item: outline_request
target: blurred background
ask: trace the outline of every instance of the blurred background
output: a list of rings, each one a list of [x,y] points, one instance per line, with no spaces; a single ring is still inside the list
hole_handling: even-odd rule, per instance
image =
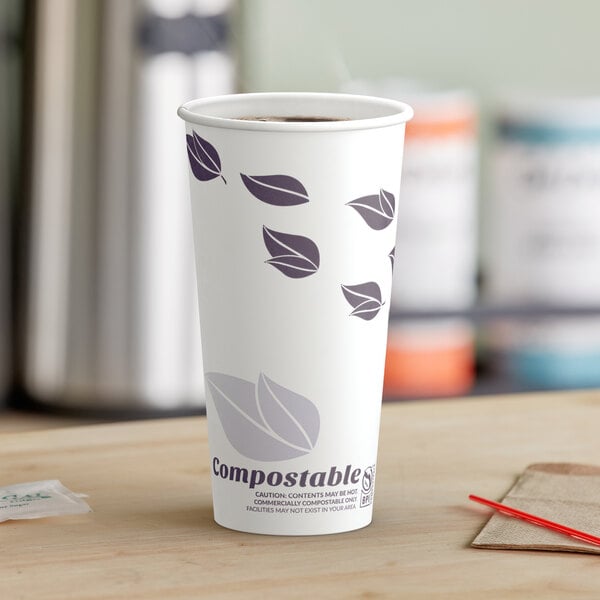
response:
[[[196,97],[254,91],[342,91],[400,98],[412,104],[416,115],[407,130],[384,395],[386,400],[413,400],[471,394],[600,387],[600,73],[593,60],[600,55],[600,4],[594,0],[477,1],[326,0],[0,0],[0,407],[0,428],[19,428],[20,418],[34,415],[39,426],[89,420],[202,413],[204,396],[183,125],[174,112],[183,101]]]

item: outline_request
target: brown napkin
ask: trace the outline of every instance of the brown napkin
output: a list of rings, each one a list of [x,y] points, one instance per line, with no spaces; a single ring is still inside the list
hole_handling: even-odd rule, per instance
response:
[[[538,516],[596,536],[600,536],[600,467],[565,463],[541,463],[531,465],[527,468],[504,498],[502,502],[510,506]],[[500,513],[496,511],[472,543],[472,547],[498,549],[524,549],[581,552],[600,554],[600,547],[558,533]]]

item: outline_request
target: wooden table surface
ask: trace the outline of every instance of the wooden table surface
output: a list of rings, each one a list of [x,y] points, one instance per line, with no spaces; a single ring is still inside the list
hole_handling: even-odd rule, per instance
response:
[[[423,599],[600,598],[600,557],[580,554],[472,549],[469,544],[487,519],[487,510],[466,500],[470,492],[496,499],[502,496],[525,467],[533,462],[568,461],[600,464],[600,392],[576,392],[389,404],[383,410],[374,524],[352,533],[321,537],[285,538],[238,533],[216,526],[212,520],[205,420],[193,418],[94,426],[0,435],[0,484],[58,478],[73,491],[88,493],[93,514],[1,523],[0,596],[3,600],[33,599],[88,600],[235,598],[400,598]]]

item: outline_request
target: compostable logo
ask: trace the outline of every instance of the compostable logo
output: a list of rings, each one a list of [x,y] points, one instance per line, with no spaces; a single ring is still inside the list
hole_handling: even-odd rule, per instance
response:
[[[373,501],[374,490],[375,470],[375,465],[365,468],[361,482],[361,489],[360,508],[365,507],[370,505]]]

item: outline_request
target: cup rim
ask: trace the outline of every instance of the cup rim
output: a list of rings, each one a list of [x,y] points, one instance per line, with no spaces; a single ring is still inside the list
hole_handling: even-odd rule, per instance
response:
[[[299,132],[316,131],[346,131],[386,127],[404,124],[413,117],[413,109],[406,103],[391,99],[353,94],[300,92],[268,92],[264,93],[247,93],[224,95],[192,100],[179,107],[177,113],[185,122],[211,127],[242,130]],[[262,116],[285,113],[282,116],[302,114],[307,116],[338,117],[348,117],[349,120],[312,122],[293,122],[242,120],[231,116],[231,112]],[[227,116],[218,116],[215,112],[221,112]],[[240,107],[248,107],[244,112]],[[284,108],[275,108],[279,104]],[[314,114],[309,110],[312,106]],[[322,107],[316,112],[316,107]]]

